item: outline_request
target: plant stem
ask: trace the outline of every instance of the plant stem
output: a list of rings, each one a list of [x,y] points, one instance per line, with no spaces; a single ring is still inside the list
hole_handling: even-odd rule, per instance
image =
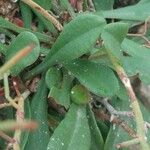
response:
[[[6,134],[2,131],[0,131],[0,137],[1,137],[10,143],[14,143],[15,141],[15,140]]]
[[[63,27],[57,19],[55,18],[44,9],[36,3],[31,0],[20,0],[23,2],[30,6],[30,7],[34,9],[41,14],[47,19],[54,24],[54,25],[60,32],[63,28]]]
[[[9,86],[8,79],[8,74],[6,73],[4,73],[4,85],[5,97],[14,108],[18,109],[18,106],[10,96]]]
[[[116,145],[117,150],[118,149],[127,147],[138,144],[140,142],[139,138],[134,138],[136,139],[133,139],[129,141],[123,142]]]
[[[13,131],[17,129],[25,130],[29,130],[30,129],[31,130],[36,129],[38,125],[35,121],[31,121],[25,120],[21,122],[19,122],[17,123],[16,121],[12,120],[8,120],[4,121],[0,121],[0,130],[3,131]]]
[[[141,146],[142,150],[148,150],[150,149],[146,141],[145,127],[143,118],[142,113],[139,106],[138,101],[131,85],[130,79],[128,77],[126,73],[119,63],[118,63],[116,58],[110,54],[108,53],[110,59],[119,77],[126,89],[129,97],[130,98],[130,102],[135,116],[135,119],[137,127],[137,135],[138,135],[140,140],[139,142]]]
[[[18,99],[18,108],[16,114],[16,122],[19,123],[23,122],[24,120],[24,100],[22,96],[21,95]],[[20,145],[21,133],[21,129],[17,129],[16,131],[15,129],[14,138],[16,142],[13,144],[13,149],[16,150],[20,150]]]

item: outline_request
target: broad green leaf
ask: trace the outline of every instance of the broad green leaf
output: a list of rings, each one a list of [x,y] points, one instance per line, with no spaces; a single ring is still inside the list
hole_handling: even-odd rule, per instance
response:
[[[95,0],[93,1],[96,9],[96,11],[109,10],[113,9],[114,0]]]
[[[120,8],[112,10],[105,11],[101,11],[100,14],[102,13],[105,18],[111,18],[120,19],[131,20],[140,21],[144,21],[149,17],[150,13],[150,8],[149,10],[150,4],[149,0],[148,2],[139,3],[135,5],[131,6],[123,7],[125,8]]]
[[[28,141],[25,147],[25,150],[34,149],[38,150],[42,150],[46,149],[50,136],[48,125],[47,116],[47,90],[44,78],[41,79],[43,80],[41,80],[37,91],[32,100],[31,105],[31,119],[37,121],[39,126],[37,130],[33,132],[30,132],[29,136]]]
[[[125,37],[128,31],[128,24],[123,23],[119,23],[120,22],[116,23],[113,23],[109,24],[104,27],[104,31],[103,31],[101,36],[104,41],[104,43],[105,47],[108,52],[109,53],[114,55],[115,57],[120,58],[120,57],[122,54],[121,48],[121,44]]]
[[[90,148],[90,131],[87,118],[86,115],[86,106],[83,106],[72,104],[69,111],[66,116],[65,118],[55,130],[53,134],[50,139],[47,149],[48,150],[89,150]]]
[[[53,98],[56,102],[57,103],[63,106],[67,109],[69,108],[70,104],[70,95],[71,87],[73,79],[73,77],[66,72],[64,70],[63,75],[63,79],[60,86],[56,85],[58,86],[53,86],[50,90],[50,92],[48,96]]]
[[[87,112],[89,123],[91,134],[91,145],[90,150],[99,150],[103,149],[104,143],[102,135],[98,127],[93,113],[90,107],[92,106],[88,105]]]
[[[61,81],[61,72],[59,68],[55,67],[51,67],[46,73],[45,79],[47,87],[50,89],[55,86],[59,86]]]
[[[100,35],[101,31],[102,31],[104,26],[106,23],[104,19],[96,15],[90,14],[81,14],[66,25],[58,38],[53,46],[51,50],[45,59],[41,64],[31,71],[33,74],[37,74],[43,71],[43,70],[47,70],[49,66],[54,64],[67,62],[76,58],[77,58],[90,51],[90,48],[92,48],[96,42],[96,41]]]
[[[90,101],[91,97],[89,92],[84,86],[80,85],[76,85],[72,88],[71,93],[71,97],[73,102],[80,105],[81,104],[86,104]]]
[[[121,57],[121,60],[123,64],[123,68],[125,69],[129,76],[135,75],[135,74],[139,73],[140,78],[145,84],[149,84],[150,82],[150,62],[149,60],[150,56],[150,52],[149,48],[147,48],[131,40],[125,39],[122,44],[122,47],[124,51],[128,54],[130,55],[128,56]]]
[[[21,150],[24,150],[26,144],[28,140],[29,135],[29,131],[25,131],[21,133],[21,141],[20,142]],[[30,119],[31,117],[31,111],[29,101],[29,99],[27,99],[25,100],[24,109],[25,115],[25,119]]]
[[[37,37],[33,34],[29,32],[23,32],[19,34],[15,40],[11,43],[6,52],[6,61],[8,61],[10,59],[22,49],[28,45],[32,43],[36,44],[35,45],[35,48],[26,56],[19,61],[16,65],[11,68],[11,73],[14,75],[16,75],[26,67],[30,65],[35,62],[39,55],[40,51],[39,41],[38,41]]]
[[[111,96],[115,94],[119,89],[119,86],[118,81],[112,70],[108,67],[103,65],[88,61],[89,60],[75,60],[65,65],[66,68],[71,71],[74,76],[86,87],[92,92],[100,96]]]

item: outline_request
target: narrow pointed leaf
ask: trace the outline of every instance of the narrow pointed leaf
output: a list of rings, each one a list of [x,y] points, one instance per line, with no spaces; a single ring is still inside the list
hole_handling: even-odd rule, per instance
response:
[[[51,37],[38,32],[35,32],[31,30],[24,28],[19,27],[16,25],[8,21],[2,17],[0,17],[0,28],[2,28],[14,31],[14,32],[19,33],[27,31],[35,34],[39,40],[43,42],[50,43],[52,39]]]
[[[53,134],[50,139],[47,149],[48,150],[85,150],[89,150],[90,146],[90,130],[88,125],[88,121],[86,115],[86,106],[81,106],[73,104],[72,104],[69,111],[66,116],[65,118],[55,130]]]
[[[88,105],[87,110],[88,119],[91,133],[91,145],[90,150],[99,150],[103,149],[104,143],[102,135],[98,127],[95,119],[94,114],[91,109],[90,106],[91,105]]]
[[[123,8],[113,9],[115,10],[103,11],[101,12],[105,18],[113,18],[120,19],[131,20],[140,21],[144,21],[149,17],[150,11],[149,6],[150,8],[150,3],[148,0],[147,2],[139,3],[135,5],[131,6],[128,6]]]
[[[44,78],[40,81],[40,83],[37,92],[35,95],[32,100],[31,107],[31,119],[32,119],[38,122],[38,126],[39,125],[37,130],[33,132],[30,132],[27,144],[25,148],[25,150],[34,149],[39,150],[46,149],[50,136],[49,131],[47,117],[47,90]]]

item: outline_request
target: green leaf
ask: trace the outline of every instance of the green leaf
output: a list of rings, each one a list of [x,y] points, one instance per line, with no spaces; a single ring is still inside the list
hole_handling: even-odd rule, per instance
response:
[[[121,54],[122,56],[121,48],[121,44],[125,37],[128,31],[128,24],[117,22],[118,23],[113,23],[109,24],[104,27],[104,31],[103,31],[101,36],[104,41],[104,44],[107,51],[112,54],[118,58],[120,58]]]
[[[60,5],[63,11],[66,11],[67,10],[72,18],[75,18],[76,16],[76,12],[75,14],[74,10],[71,5],[69,1],[67,0],[61,0],[60,3]]]
[[[34,9],[31,8],[32,10],[38,18],[38,28],[40,24],[41,26],[41,24],[45,26],[49,31],[56,35],[57,32],[52,23],[45,18],[44,16],[39,13]],[[52,1],[46,0],[42,1],[44,0],[34,0],[36,3],[40,5],[40,6],[48,11],[50,11],[50,10],[52,6],[51,2],[52,4]]]
[[[32,25],[32,19],[33,15],[32,17],[32,12],[29,6],[21,1],[20,0],[19,4],[21,12],[22,20],[23,20],[24,28],[26,28],[31,29]]]
[[[150,116],[150,111],[147,109],[145,107],[141,102],[140,100],[139,102],[140,108],[142,112],[143,117],[145,122],[150,123],[150,119],[149,114]],[[150,144],[150,131],[148,127],[146,134],[146,136],[148,144]]]
[[[33,132],[30,132],[27,144],[25,148],[25,150],[33,149],[42,150],[46,149],[49,139],[50,138],[48,125],[47,116],[47,90],[44,78],[41,79],[43,80],[41,80],[37,91],[35,95],[32,100],[31,105],[31,119],[37,121],[39,126],[37,130]]]
[[[103,28],[106,23],[104,19],[96,15],[90,14],[82,14],[77,17],[66,25],[58,38],[53,46],[51,50],[45,59],[41,64],[31,71],[33,74],[37,74],[43,71],[43,70],[47,70],[49,66],[54,64],[67,62],[76,58],[77,58],[90,51],[90,48],[93,47]]]
[[[88,61],[89,60],[75,60],[65,65],[66,68],[71,71],[76,78],[86,87],[92,92],[100,96],[111,96],[115,94],[119,89],[119,86],[118,81],[112,70],[108,67],[103,65]]]
[[[0,28],[2,28],[14,31],[14,32],[19,33],[26,31],[28,31],[34,33],[40,41],[44,42],[49,43],[53,40],[52,39],[51,37],[44,34],[38,32],[34,32],[34,31],[24,28],[19,27],[16,25],[8,21],[2,17],[0,17]]]
[[[95,0],[93,1],[96,9],[96,11],[109,10],[113,8],[114,0]]]
[[[144,21],[149,17],[150,11],[149,6],[150,8],[150,3],[149,1],[147,2],[139,3],[135,5],[131,6],[123,7],[125,8],[120,8],[112,10],[105,11],[101,11],[100,14],[102,13],[105,18],[111,18],[120,19],[131,20],[140,21]]]
[[[26,144],[28,140],[29,135],[29,131],[25,131],[21,133],[21,139],[20,144],[21,150],[24,150]],[[29,102],[29,99],[26,99],[25,102],[24,107],[25,115],[25,119],[30,119],[31,117],[31,110]]]
[[[98,127],[93,113],[90,107],[92,106],[88,105],[87,110],[87,112],[89,123],[91,134],[91,145],[90,150],[99,150],[103,149],[104,143],[102,135]]]
[[[69,108],[70,104],[70,95],[71,87],[73,79],[73,77],[66,72],[64,70],[63,75],[63,79],[60,86],[56,85],[58,86],[53,86],[50,90],[50,92],[48,96],[53,98],[56,102],[57,103],[63,106],[67,109]]]
[[[90,146],[90,131],[87,118],[86,115],[86,106],[82,105],[83,106],[72,104],[69,111],[66,116],[65,118],[55,130],[51,138],[50,139],[47,149],[48,150],[89,150]]]
[[[7,47],[4,43],[3,45],[0,41],[0,53],[5,54],[6,52]]]
[[[23,32],[19,34],[15,40],[11,43],[6,52],[6,61],[8,61],[10,59],[15,55],[22,49],[28,45],[32,43],[36,44],[35,45],[35,48],[26,56],[19,61],[16,65],[12,67],[11,72],[14,75],[16,75],[26,67],[30,65],[35,62],[39,55],[40,51],[39,41],[38,41],[37,37],[33,34],[29,32]]]
[[[59,68],[55,67],[51,67],[46,73],[45,80],[48,88],[50,89],[55,86],[59,86],[61,81],[61,72]]]
[[[80,85],[76,85],[72,88],[71,93],[71,97],[73,102],[80,105],[81,104],[86,104],[90,101],[91,97],[89,92],[84,86]]]
[[[122,47],[127,54],[129,54],[129,56],[120,57],[123,64],[123,68],[125,69],[129,76],[135,75],[135,74],[139,73],[140,78],[145,84],[149,84],[150,82],[150,62],[149,60],[150,56],[150,52],[149,48],[147,48],[133,41],[126,39],[125,39],[122,44]]]

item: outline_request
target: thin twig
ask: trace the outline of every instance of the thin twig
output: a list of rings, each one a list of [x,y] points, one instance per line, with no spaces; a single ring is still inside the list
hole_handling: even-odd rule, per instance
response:
[[[77,0],[77,9],[79,13],[83,12],[83,0]]]
[[[47,19],[51,22],[53,23],[51,24],[55,24],[54,25],[60,32],[63,28],[63,27],[59,21],[50,14],[43,8],[33,1],[31,0],[20,0],[23,2],[28,5],[32,8],[34,9],[41,14]]]
[[[136,33],[138,34],[129,33],[126,35],[131,36],[140,37],[144,39],[148,44],[149,46],[150,44],[150,42],[148,38],[146,37],[145,36],[147,32],[148,28],[148,24],[150,20],[150,15],[145,21],[144,25],[144,29],[143,33]]]
[[[38,128],[37,127],[37,123],[34,121],[25,120],[21,122],[18,122],[18,123],[14,120],[8,120],[4,121],[0,121],[0,130],[3,131],[13,131],[17,129],[26,130],[32,129],[31,130]]]
[[[0,109],[11,106],[13,105],[9,102],[10,103],[4,103],[0,104]],[[13,102],[17,102],[19,100],[13,100]]]
[[[125,71],[124,70],[117,61],[117,59],[108,52],[108,55],[118,75],[120,79],[125,87],[127,92],[130,99],[131,107],[132,105],[133,112],[135,116],[135,120],[137,127],[137,134],[140,138],[140,143],[142,150],[149,150],[149,147],[145,138],[146,136],[146,134],[144,128],[145,126],[142,113],[135,94],[131,85],[130,79],[128,77]]]
[[[4,139],[10,143],[14,143],[15,141],[15,140],[6,134],[2,131],[0,131],[0,137]]]
[[[25,91],[25,92],[21,94],[23,98],[24,99],[25,99],[29,96],[31,92],[28,90]],[[4,103],[0,104],[0,109],[11,106],[13,105],[9,102],[10,103]],[[18,97],[17,97],[13,99],[13,102],[18,102]]]
[[[16,122],[19,123],[24,121],[24,100],[22,96],[21,95],[18,99],[18,108],[16,112]],[[14,138],[16,142],[13,144],[13,149],[16,150],[20,150],[20,145],[21,135],[21,131],[22,133],[21,129],[17,129],[16,131],[15,129]]]
[[[16,104],[12,98],[10,96],[9,86],[8,79],[8,74],[6,73],[4,73],[4,87],[5,97],[14,108],[18,109],[18,104]]]
[[[117,144],[116,147],[118,149],[122,148],[126,148],[140,143],[140,139],[139,138],[135,138],[135,139],[128,141]]]
[[[89,3],[90,10],[95,11],[95,7],[93,3],[93,0],[88,0],[88,5]]]
[[[131,111],[117,111],[113,106],[109,104],[108,99],[109,98],[103,98],[105,99],[101,99],[99,102],[103,104],[109,112],[111,115],[119,115],[126,116],[130,117],[133,116],[133,112]]]
[[[128,124],[124,121],[116,117],[115,116],[111,122],[112,123],[117,125],[118,126],[119,126],[132,137],[135,138],[137,137],[136,132],[128,126]],[[101,110],[102,111],[98,110],[95,109],[93,110],[96,116],[97,117],[103,120],[110,121],[110,116],[103,111]]]

